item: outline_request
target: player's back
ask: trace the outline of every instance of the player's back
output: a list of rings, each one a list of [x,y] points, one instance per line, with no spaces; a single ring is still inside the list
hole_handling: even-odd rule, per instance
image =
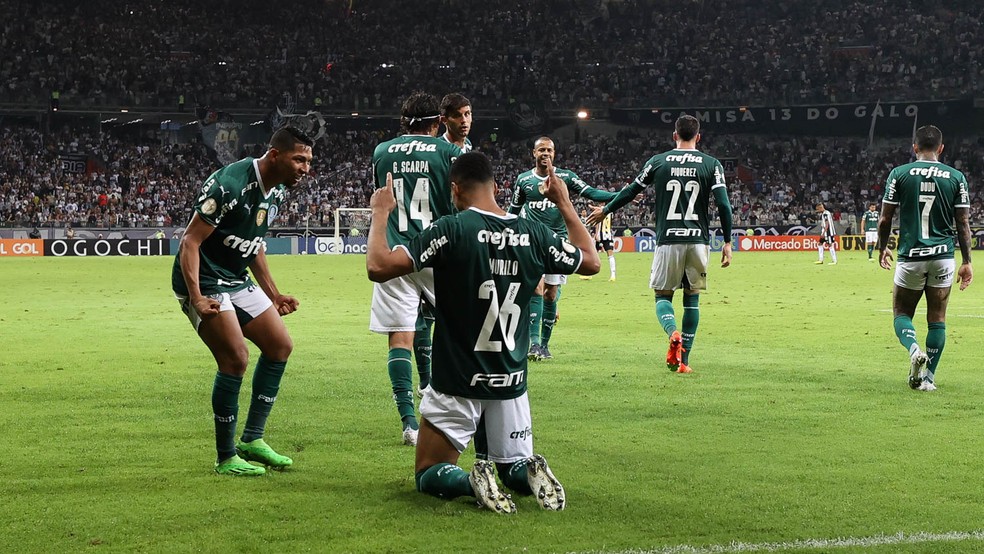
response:
[[[710,243],[708,209],[713,187],[725,186],[723,168],[717,159],[698,150],[674,149],[652,157],[647,163],[640,177],[646,185],[652,185],[655,200],[656,228],[657,244],[692,243]]]
[[[390,215],[387,227],[387,236],[390,246],[403,244],[439,218],[454,212],[450,189],[450,169],[452,162],[462,153],[458,147],[440,138],[424,135],[403,135],[377,145],[373,155],[373,169],[375,185],[378,189],[386,185],[386,173],[393,173],[393,186],[398,206]]]
[[[511,215],[500,216],[472,208],[438,222],[437,227],[451,243],[435,269],[435,291],[437,299],[437,320],[433,351],[434,367],[455,367],[460,374],[451,377],[438,372],[434,374],[434,387],[443,392],[476,398],[517,396],[525,390],[526,359],[529,342],[529,302],[542,274],[561,270],[565,263],[572,272],[581,261],[566,248],[570,245],[540,223]],[[431,241],[436,252],[441,246],[442,237]],[[420,255],[423,264],[426,252]]]
[[[888,204],[896,204],[899,217],[899,244],[898,257],[900,261],[910,261],[954,257],[955,211],[957,207],[969,207],[969,195],[967,181],[962,172],[940,162],[920,160],[894,168],[889,176],[883,201]]]

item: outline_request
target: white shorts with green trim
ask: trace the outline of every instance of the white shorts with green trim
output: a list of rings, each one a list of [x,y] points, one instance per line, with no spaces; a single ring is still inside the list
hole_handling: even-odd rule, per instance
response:
[[[657,290],[672,290],[683,289],[706,290],[706,275],[709,252],[709,246],[704,244],[668,244],[656,246],[650,276],[650,288]]]
[[[902,288],[913,290],[922,290],[926,287],[947,288],[952,286],[955,269],[955,259],[951,258],[920,261],[906,261],[897,263],[894,279],[894,284]]]
[[[487,460],[499,463],[512,463],[533,456],[532,426],[528,393],[513,399],[494,400],[486,399],[472,399],[440,393],[429,386],[425,391],[419,407],[421,416],[443,433],[459,452],[463,451],[475,435],[480,420],[484,413],[484,422],[488,445]]]

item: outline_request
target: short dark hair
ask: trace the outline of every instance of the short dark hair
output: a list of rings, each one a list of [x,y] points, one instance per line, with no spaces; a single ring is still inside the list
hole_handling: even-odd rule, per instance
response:
[[[555,148],[556,147],[556,143],[551,137],[543,135],[539,137],[534,140],[533,141],[531,145],[531,150],[534,150],[536,148],[536,144],[542,141],[549,141],[554,144]]]
[[[440,115],[439,104],[436,96],[422,91],[414,91],[403,103],[401,109],[401,128],[406,132],[411,132],[415,133],[429,128],[436,123]]]
[[[282,152],[286,152],[294,150],[297,144],[303,144],[313,148],[314,142],[311,138],[296,128],[289,126],[285,126],[275,132],[270,139],[270,147]]]
[[[700,122],[696,117],[689,115],[682,115],[675,121],[675,130],[680,140],[685,141],[693,140],[700,131]]]
[[[484,153],[478,152],[469,152],[461,155],[453,162],[450,173],[450,180],[459,186],[468,189],[494,182],[493,171],[490,159]]]
[[[942,133],[940,129],[933,125],[925,125],[916,130],[914,138],[914,142],[919,151],[936,151],[942,144]]]
[[[449,93],[443,97],[440,103],[440,113],[445,116],[449,116],[455,113],[462,108],[471,105],[470,99],[459,93]]]

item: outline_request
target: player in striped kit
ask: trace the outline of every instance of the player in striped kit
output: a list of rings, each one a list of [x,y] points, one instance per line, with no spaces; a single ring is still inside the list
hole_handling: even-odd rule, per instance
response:
[[[823,264],[823,253],[825,247],[829,248],[831,259],[830,265],[836,265],[837,261],[837,257],[835,248],[836,240],[836,232],[832,215],[825,207],[823,203],[816,204],[816,210],[820,218],[820,223],[821,237],[818,246],[819,260],[814,264]]]

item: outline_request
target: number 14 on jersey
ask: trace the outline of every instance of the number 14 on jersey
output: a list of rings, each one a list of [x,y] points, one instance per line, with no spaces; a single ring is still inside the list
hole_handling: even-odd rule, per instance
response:
[[[394,194],[397,202],[398,222],[399,232],[407,231],[409,227],[409,219],[420,221],[420,230],[429,227],[433,218],[430,206],[429,196],[430,182],[425,176],[416,179],[412,191],[405,191],[405,182],[403,178],[397,178],[393,179]]]

